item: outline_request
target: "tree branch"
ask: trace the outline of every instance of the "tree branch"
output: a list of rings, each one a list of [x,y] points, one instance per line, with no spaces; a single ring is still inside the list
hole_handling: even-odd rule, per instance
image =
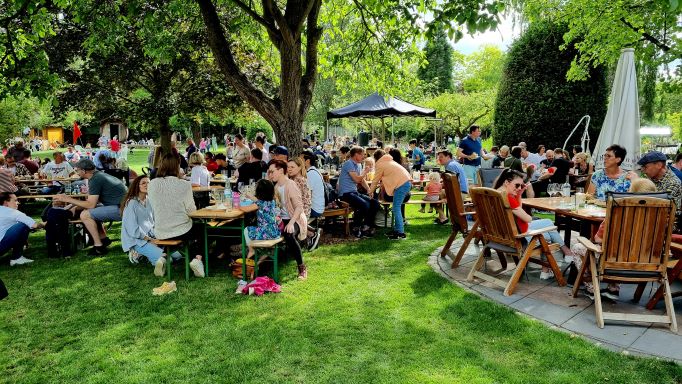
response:
[[[313,0],[313,5],[308,14],[307,21],[307,41],[306,39],[305,73],[302,77],[300,96],[301,100],[300,109],[301,115],[305,116],[310,106],[317,77],[318,69],[318,43],[322,36],[323,30],[317,26],[319,14],[321,6],[321,0]]]
[[[620,20],[623,24],[635,32],[640,33],[645,40],[653,44],[664,52],[667,53],[671,48],[652,35],[646,32],[640,32],[638,28],[637,28],[625,19],[625,17],[621,17]]]
[[[254,10],[240,0],[230,0],[233,2],[241,9],[249,15],[253,19],[257,22],[262,25],[267,29],[269,33],[271,32],[276,33],[276,29],[275,25],[261,16]]]

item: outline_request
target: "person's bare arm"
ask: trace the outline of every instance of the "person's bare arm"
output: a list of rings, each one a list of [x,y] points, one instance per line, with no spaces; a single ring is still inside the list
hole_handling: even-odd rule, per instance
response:
[[[67,203],[85,209],[91,209],[96,207],[99,200],[99,195],[89,195],[86,200],[82,200],[73,198],[64,194],[58,194],[53,197],[53,201]]]

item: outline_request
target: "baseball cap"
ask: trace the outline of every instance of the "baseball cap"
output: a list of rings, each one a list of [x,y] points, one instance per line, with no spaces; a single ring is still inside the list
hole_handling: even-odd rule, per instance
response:
[[[287,147],[283,146],[277,146],[274,151],[274,154],[279,155],[283,155],[288,156],[289,154]]]
[[[76,168],[81,169],[87,171],[96,169],[96,167],[93,161],[89,159],[81,159],[75,164],[74,168]]]
[[[652,151],[645,154],[645,155],[641,157],[637,164],[641,166],[652,162],[656,162],[660,161],[665,162],[667,161],[667,157],[662,153],[658,151]]]

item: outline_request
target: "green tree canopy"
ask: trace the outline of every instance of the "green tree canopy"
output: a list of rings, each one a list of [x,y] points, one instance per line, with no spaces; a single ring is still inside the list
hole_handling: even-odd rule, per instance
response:
[[[427,84],[429,89],[431,89],[437,94],[452,90],[452,71],[453,67],[452,60],[452,48],[445,32],[442,28],[439,28],[427,42],[424,52],[425,58],[427,62],[425,66],[419,68],[418,76],[421,81]]]

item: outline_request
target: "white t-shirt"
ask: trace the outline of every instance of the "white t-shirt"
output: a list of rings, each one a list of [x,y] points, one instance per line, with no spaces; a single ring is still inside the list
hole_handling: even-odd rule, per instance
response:
[[[0,206],[0,240],[2,240],[6,234],[7,231],[14,225],[18,223],[22,223],[26,225],[31,229],[36,223],[32,218],[17,210],[4,206]]]
[[[210,173],[205,166],[201,165],[197,165],[192,168],[191,175],[191,183],[194,185],[199,185],[203,187],[208,187],[210,179]]]
[[[50,175],[52,179],[63,178],[68,178],[71,173],[75,172],[72,166],[68,161],[63,161],[59,164],[56,164],[53,160],[43,167],[43,173]],[[57,185],[60,183],[54,182],[53,185]]]
[[[325,208],[325,201],[324,182],[322,177],[318,170],[314,167],[310,167],[307,171],[307,184],[311,191],[311,209],[318,213],[323,213]]]

